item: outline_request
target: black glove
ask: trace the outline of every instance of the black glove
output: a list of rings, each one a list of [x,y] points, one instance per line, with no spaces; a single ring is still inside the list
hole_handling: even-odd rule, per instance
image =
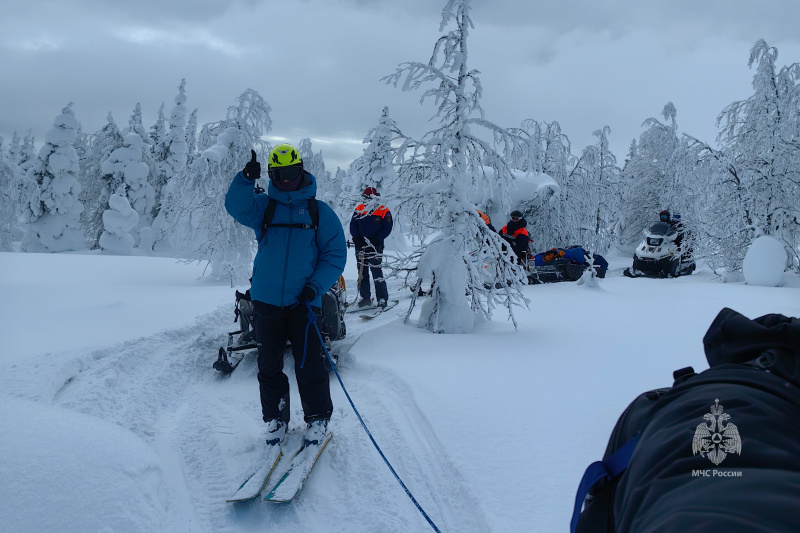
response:
[[[364,238],[360,236],[354,236],[353,238],[353,242],[356,248],[359,249],[363,249],[366,244],[366,242]]]
[[[260,163],[256,160],[257,156],[255,151],[251,149],[252,156],[250,161],[246,164],[243,170],[243,173],[246,178],[250,180],[256,180],[260,178],[261,174],[261,167]]]
[[[301,292],[299,299],[300,302],[312,302],[316,296],[316,292],[314,288],[310,285],[306,285]]]

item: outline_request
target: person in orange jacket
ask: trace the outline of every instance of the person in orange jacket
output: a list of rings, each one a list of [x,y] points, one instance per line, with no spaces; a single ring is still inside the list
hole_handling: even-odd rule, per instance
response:
[[[378,199],[380,195],[375,187],[367,187],[362,194],[364,201],[356,207],[350,223],[350,231],[355,248],[361,275],[359,291],[361,298],[358,304],[359,308],[371,306],[370,272],[375,283],[376,306],[386,308],[388,300],[388,290],[381,267],[384,241],[392,231],[393,221],[390,210],[383,205],[379,205]]]
[[[527,229],[527,223],[523,215],[519,210],[511,211],[509,222],[499,231],[499,235],[508,241],[513,251],[522,265],[526,264],[529,248],[530,239]]]

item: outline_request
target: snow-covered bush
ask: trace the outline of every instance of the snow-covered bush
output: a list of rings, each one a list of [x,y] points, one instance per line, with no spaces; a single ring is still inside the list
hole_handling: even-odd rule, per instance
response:
[[[754,240],[750,246],[744,258],[742,267],[745,280],[747,284],[752,285],[775,287],[780,285],[787,261],[787,255],[783,245],[775,238],[768,236],[763,236]]]

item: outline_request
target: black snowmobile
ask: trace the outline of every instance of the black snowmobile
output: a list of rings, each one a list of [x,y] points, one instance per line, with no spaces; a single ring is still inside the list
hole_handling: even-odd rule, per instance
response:
[[[666,222],[660,221],[643,231],[644,239],[634,254],[632,268],[625,268],[624,275],[632,278],[641,276],[660,278],[676,277],[691,274],[696,268],[691,252],[685,247],[678,229]]]
[[[529,283],[534,284],[567,281],[576,281],[582,277],[583,273],[593,267],[598,278],[604,278],[608,267],[608,262],[599,254],[590,254],[582,246],[572,246],[567,248],[553,248],[547,251],[529,257],[527,265]]]
[[[213,368],[221,373],[228,374],[234,370],[248,353],[255,351],[257,347],[254,335],[253,322],[254,310],[248,289],[244,294],[236,290],[235,320],[239,325],[239,329],[228,333],[227,347],[220,347],[217,360],[213,364]],[[346,334],[346,327],[344,319],[346,300],[346,289],[344,279],[340,276],[336,284],[323,294],[321,300],[323,320],[319,325],[326,347],[332,358],[336,361],[336,356],[332,351],[332,342],[344,338]]]

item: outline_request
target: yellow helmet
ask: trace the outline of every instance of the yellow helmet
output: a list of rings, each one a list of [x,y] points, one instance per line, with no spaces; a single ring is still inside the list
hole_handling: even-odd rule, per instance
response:
[[[300,164],[302,164],[300,153],[296,148],[288,144],[280,144],[271,150],[269,155],[268,168],[282,167]]]

